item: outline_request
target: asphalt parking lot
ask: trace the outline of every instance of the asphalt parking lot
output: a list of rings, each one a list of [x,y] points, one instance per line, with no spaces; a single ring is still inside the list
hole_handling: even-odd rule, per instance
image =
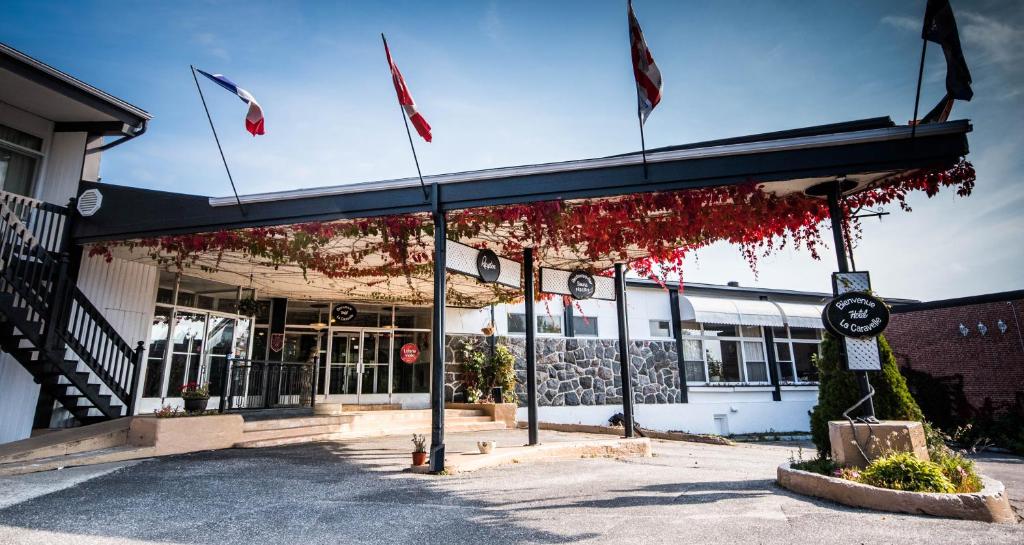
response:
[[[796,450],[792,446],[743,444],[733,447],[654,441],[654,458],[621,460],[591,459],[510,465],[452,477],[405,474],[408,437],[392,437],[349,443],[325,443],[269,449],[213,451],[105,467],[80,468],[0,479],[0,544],[125,544],[130,543],[265,544],[412,544],[609,543],[620,544],[697,543],[945,543],[1024,544],[1024,525],[1000,525],[858,510],[794,495],[774,486],[775,467]],[[1024,464],[1019,457],[997,456],[982,460],[983,470],[1006,481],[1019,507],[1024,496]],[[484,435],[508,446],[526,440],[521,429],[453,436],[450,444],[469,444]]]

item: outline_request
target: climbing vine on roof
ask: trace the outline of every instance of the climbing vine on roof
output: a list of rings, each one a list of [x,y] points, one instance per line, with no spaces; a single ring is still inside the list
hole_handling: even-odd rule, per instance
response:
[[[515,260],[525,246],[536,247],[541,263],[551,264],[561,258],[563,264],[600,271],[613,261],[628,261],[640,275],[663,279],[682,272],[684,258],[693,251],[722,240],[736,245],[755,272],[758,259],[789,245],[804,249],[817,259],[822,237],[820,229],[829,216],[826,201],[799,194],[777,196],[753,181],[736,185],[667,192],[635,194],[614,198],[567,201],[552,201],[454,211],[447,214],[449,237],[481,247],[487,247]],[[157,262],[181,269],[198,268],[217,269],[225,255],[240,255],[254,264],[271,267],[294,266],[332,278],[431,277],[433,253],[433,223],[427,213],[373,218],[306,223],[140,239],[92,246],[90,253],[112,259],[112,248],[119,247],[147,252]],[[908,212],[907,195],[920,190],[931,198],[943,188],[954,188],[959,196],[969,196],[975,183],[975,171],[969,162],[963,160],[947,168],[926,169],[880,181],[877,186],[844,199],[845,217],[862,208],[896,203]],[[855,238],[859,232],[858,219],[848,219],[847,227]],[[497,291],[496,300],[512,298],[516,293]]]

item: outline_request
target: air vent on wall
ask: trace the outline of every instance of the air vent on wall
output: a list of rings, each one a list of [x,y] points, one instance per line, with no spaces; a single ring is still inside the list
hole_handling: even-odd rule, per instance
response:
[[[77,210],[82,216],[87,217],[94,215],[101,208],[102,202],[102,195],[98,189],[87,189],[79,195],[77,203]]]

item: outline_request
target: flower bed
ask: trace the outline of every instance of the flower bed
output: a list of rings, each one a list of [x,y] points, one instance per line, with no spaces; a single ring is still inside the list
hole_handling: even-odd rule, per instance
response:
[[[926,515],[999,523],[1016,523],[1016,517],[1010,506],[1006,492],[1002,483],[984,476],[979,476],[983,487],[978,493],[938,493],[914,492],[881,488],[846,479],[795,469],[788,462],[778,466],[777,481],[780,486],[797,493],[825,499],[850,506],[868,508],[884,511]]]

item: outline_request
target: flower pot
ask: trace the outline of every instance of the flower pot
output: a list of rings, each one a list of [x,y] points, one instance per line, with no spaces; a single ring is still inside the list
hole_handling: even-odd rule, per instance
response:
[[[412,466],[421,466],[426,464],[428,460],[428,452],[412,452]]]
[[[490,454],[496,446],[496,441],[479,441],[477,444],[479,450],[481,454]]]
[[[184,408],[186,412],[194,412],[205,411],[207,406],[208,400],[210,398],[202,398],[200,399],[184,399]]]

